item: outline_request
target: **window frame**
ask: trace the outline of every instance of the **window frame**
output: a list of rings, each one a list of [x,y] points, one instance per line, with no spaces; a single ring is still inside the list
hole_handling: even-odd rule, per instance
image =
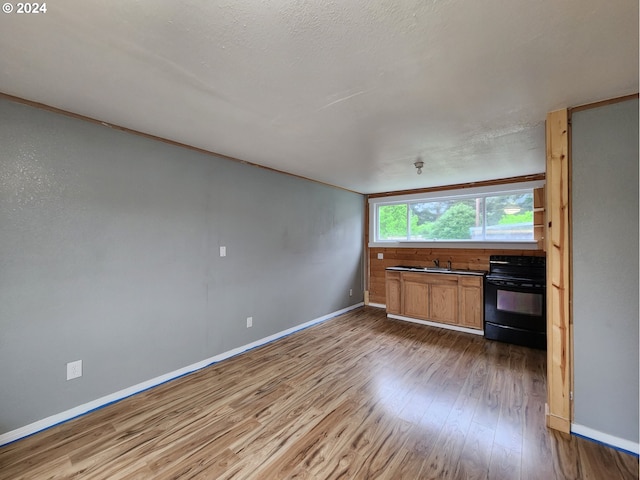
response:
[[[407,240],[379,240],[377,236],[379,231],[378,224],[378,207],[385,205],[407,204],[422,201],[426,202],[433,201],[462,200],[467,198],[488,197],[531,190],[544,186],[545,180],[532,181],[457,189],[430,191],[419,193],[390,196],[377,196],[368,198],[369,216],[369,247],[408,248],[476,248],[489,249],[493,248],[502,249],[539,249],[538,241],[532,240]],[[483,235],[486,228],[486,216],[483,220]]]

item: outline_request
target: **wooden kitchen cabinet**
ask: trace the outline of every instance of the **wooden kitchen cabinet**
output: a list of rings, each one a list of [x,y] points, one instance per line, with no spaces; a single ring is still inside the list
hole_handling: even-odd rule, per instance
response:
[[[397,314],[401,314],[401,272],[390,272],[386,271],[386,280],[385,284],[386,288],[386,307],[388,313]]]
[[[483,329],[484,308],[483,295],[483,279],[480,277],[460,277],[459,282],[459,324],[468,328]]]
[[[457,324],[458,314],[458,278],[441,278],[440,281],[431,285],[430,292],[430,318],[434,321],[452,324]],[[439,275],[441,277],[445,275]]]
[[[418,274],[404,274],[402,280],[402,293],[403,315],[421,319],[428,319],[430,303],[429,298],[429,283],[425,281],[424,275]]]
[[[388,314],[398,315],[413,319],[435,322],[479,330],[483,330],[483,277],[479,275],[472,275],[448,273],[426,273],[407,271],[386,271],[386,305]]]

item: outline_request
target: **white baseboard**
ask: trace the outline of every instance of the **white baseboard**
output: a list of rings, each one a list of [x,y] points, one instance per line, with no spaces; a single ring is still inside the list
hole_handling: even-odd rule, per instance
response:
[[[571,423],[571,433],[582,436],[588,439],[593,440],[606,445],[638,455],[640,454],[640,443],[631,441],[598,431],[582,425]]]
[[[274,334],[251,343],[214,356],[196,363],[138,384],[48,417],[0,435],[0,446],[7,444],[38,432],[105,406],[164,383],[255,348],[271,342],[301,330],[343,314],[364,305],[364,301],[359,303]]]
[[[386,305],[385,304],[373,303],[368,303],[367,306],[384,309],[386,309]]]
[[[442,323],[416,319],[399,315],[391,314],[387,314],[388,318],[396,319],[429,326],[468,333],[476,335],[484,335],[484,331],[480,330],[463,327],[447,324]]]

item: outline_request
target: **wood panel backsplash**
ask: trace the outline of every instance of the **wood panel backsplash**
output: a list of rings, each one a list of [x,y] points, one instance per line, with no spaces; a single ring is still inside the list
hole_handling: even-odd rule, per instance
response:
[[[525,250],[467,249],[424,248],[368,248],[368,303],[381,304],[386,304],[385,291],[385,268],[398,265],[419,266],[433,266],[433,260],[438,259],[441,266],[447,266],[447,261],[451,261],[453,269],[489,270],[489,255],[518,255],[545,256],[545,252],[541,250]],[[377,258],[380,252],[385,257],[381,260]]]

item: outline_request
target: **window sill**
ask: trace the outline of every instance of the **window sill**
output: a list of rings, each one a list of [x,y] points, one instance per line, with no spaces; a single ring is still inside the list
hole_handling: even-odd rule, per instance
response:
[[[425,241],[421,242],[413,241],[401,241],[399,242],[369,242],[368,246],[371,248],[410,248],[449,249],[496,249],[507,250],[511,249],[516,250],[542,250],[536,241],[521,241],[499,242],[463,241],[451,242],[453,241]]]

